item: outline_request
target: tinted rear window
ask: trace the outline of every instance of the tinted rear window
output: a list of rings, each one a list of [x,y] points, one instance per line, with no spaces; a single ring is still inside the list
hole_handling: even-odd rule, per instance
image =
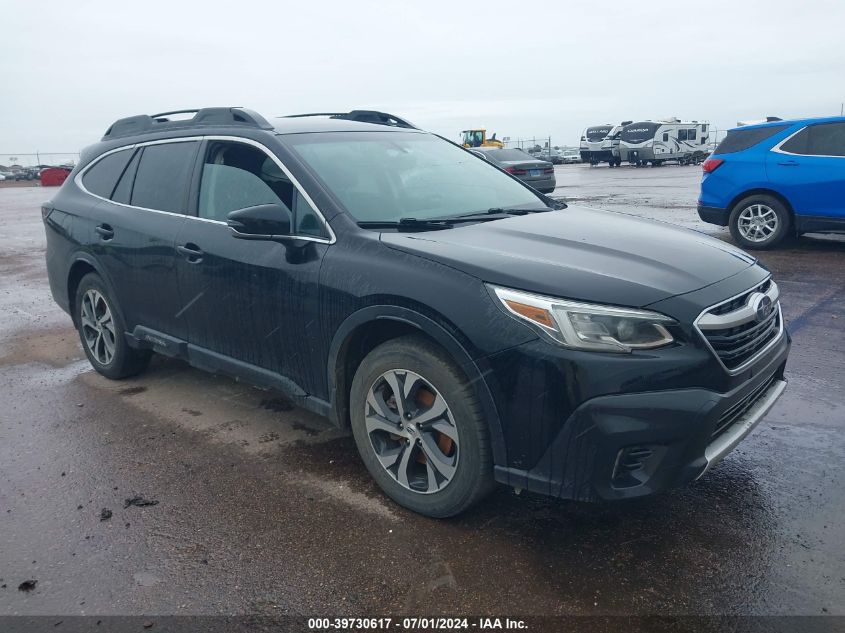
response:
[[[793,137],[781,147],[783,151],[796,154],[824,156],[845,156],[845,123],[839,122],[834,122],[809,126]]]
[[[787,128],[789,125],[779,125],[774,126],[746,129],[742,129],[729,131],[727,136],[723,140],[717,147],[714,153],[719,154],[733,153],[745,150],[771,137]]]
[[[87,170],[82,180],[85,189],[98,196],[105,198],[110,198],[117,182],[124,170],[132,155],[132,150],[128,149],[119,151],[104,157]]]
[[[193,167],[194,158],[198,142],[176,142],[148,146],[144,148],[137,171],[132,192],[131,204],[135,206],[164,211],[184,213],[189,176]]]

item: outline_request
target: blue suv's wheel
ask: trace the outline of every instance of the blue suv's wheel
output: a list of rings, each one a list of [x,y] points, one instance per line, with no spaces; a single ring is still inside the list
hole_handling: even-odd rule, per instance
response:
[[[789,234],[791,226],[791,220],[789,212],[781,201],[772,196],[762,194],[746,197],[734,206],[729,219],[729,227],[734,240],[742,247],[746,249],[769,249],[778,245]]]

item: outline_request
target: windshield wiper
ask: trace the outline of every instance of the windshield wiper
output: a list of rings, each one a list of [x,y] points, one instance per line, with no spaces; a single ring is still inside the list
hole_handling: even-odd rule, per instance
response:
[[[489,214],[526,215],[532,213],[537,213],[548,212],[554,210],[552,207],[547,207],[527,209],[513,208],[500,208],[494,207],[489,209],[484,213]],[[469,214],[473,216],[477,214]],[[469,217],[468,215],[463,217]]]
[[[486,211],[452,216],[444,216],[427,219],[421,219],[410,217],[401,218],[397,221],[361,221],[357,223],[361,228],[409,230],[434,230],[449,229],[458,224],[466,223],[492,221],[518,215],[551,211],[556,210],[551,207],[532,209],[510,209],[493,207]]]
[[[438,220],[425,220],[413,218],[401,218],[397,221],[361,221],[357,223],[361,228],[384,229],[388,229],[393,228],[399,230],[439,230],[452,228],[454,224]]]

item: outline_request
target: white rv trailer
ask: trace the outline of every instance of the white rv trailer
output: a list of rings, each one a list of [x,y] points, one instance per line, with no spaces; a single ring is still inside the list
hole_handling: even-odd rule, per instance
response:
[[[599,125],[586,128],[581,138],[580,151],[582,162],[587,162],[592,165],[596,165],[602,162],[607,162],[611,167],[621,165],[618,152],[619,134],[623,126],[632,122],[624,120],[621,124],[615,125],[611,124]]]
[[[620,159],[635,165],[643,165],[650,163],[656,166],[668,161],[677,161],[682,164],[700,163],[708,155],[709,133],[709,123],[696,121],[684,122],[674,119],[661,121],[640,121],[624,126],[621,132],[619,151]]]
[[[621,139],[621,132],[625,125],[632,123],[631,121],[623,121],[621,124],[614,126],[602,142],[600,152],[602,156],[609,156],[608,160],[610,167],[620,166],[622,162],[619,151],[619,147]]]
[[[610,161],[611,157],[602,153],[601,144],[613,128],[613,124],[608,124],[592,126],[585,129],[581,138],[580,147],[581,161],[592,165],[596,165],[600,162]]]

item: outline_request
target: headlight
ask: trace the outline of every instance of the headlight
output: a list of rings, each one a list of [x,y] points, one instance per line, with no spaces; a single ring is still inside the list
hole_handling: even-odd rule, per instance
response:
[[[654,349],[671,343],[674,339],[665,326],[676,323],[672,318],[655,312],[626,308],[581,303],[523,292],[495,286],[489,286],[506,310],[566,347],[583,350],[628,353],[635,349]]]

